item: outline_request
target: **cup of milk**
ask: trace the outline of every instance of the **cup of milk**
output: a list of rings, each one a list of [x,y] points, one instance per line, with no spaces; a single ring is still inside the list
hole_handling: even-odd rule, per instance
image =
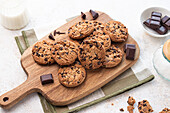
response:
[[[1,25],[8,29],[15,30],[16,30],[20,29],[24,27],[28,24],[29,20],[27,8],[26,9],[24,2],[26,1],[22,0],[0,0],[0,19]]]

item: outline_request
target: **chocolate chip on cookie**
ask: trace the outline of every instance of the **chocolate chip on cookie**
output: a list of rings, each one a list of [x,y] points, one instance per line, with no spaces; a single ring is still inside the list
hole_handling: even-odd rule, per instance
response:
[[[67,87],[75,87],[79,85],[85,80],[86,76],[86,71],[84,67],[83,67],[79,61],[76,61],[74,64],[68,67],[60,67],[60,69],[58,71],[58,76],[60,83]]]
[[[75,24],[68,29],[68,36],[73,39],[81,39],[85,37],[90,35],[93,31],[94,30],[93,23],[92,21],[84,20],[86,21],[82,21]]]
[[[86,40],[85,42],[84,40],[80,46],[78,56],[78,58],[83,66],[87,69],[96,69],[102,66],[102,64],[105,58],[105,50],[103,46],[102,46],[100,42],[93,40]]]
[[[139,113],[148,113],[153,112],[153,110],[148,101],[147,100],[143,100],[143,101],[138,102],[138,107]]]
[[[115,21],[111,20],[113,21],[108,21],[110,22],[106,23],[105,28],[105,32],[107,32],[108,33],[110,37],[113,42],[124,42],[128,37],[128,30],[121,22]]]
[[[72,42],[67,40],[62,40],[64,41],[59,41],[53,44],[53,47],[51,52],[54,59],[59,65],[69,65],[75,62],[75,61],[77,57],[78,52],[78,48],[76,44]]]
[[[40,42],[38,42],[33,46],[32,51],[32,55],[35,61],[39,64],[51,64],[55,62],[52,56],[51,52],[52,46],[53,48],[52,44],[49,43],[44,40]]]
[[[93,35],[102,34],[104,33],[105,36],[104,30],[105,24],[99,21],[93,21],[94,28]]]
[[[91,34],[91,35],[84,39],[87,40],[94,40],[100,42],[101,44],[105,49],[105,50],[109,49],[111,45],[111,41],[109,35],[100,35],[102,34],[95,35]]]
[[[122,60],[123,52],[116,46],[112,45],[109,49],[106,50],[105,60],[103,64],[104,67],[109,68],[117,66]]]

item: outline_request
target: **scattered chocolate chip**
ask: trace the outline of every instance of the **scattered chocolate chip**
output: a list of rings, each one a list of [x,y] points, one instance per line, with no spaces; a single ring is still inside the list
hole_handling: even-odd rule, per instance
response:
[[[45,57],[44,61],[48,61],[47,57],[46,59]]]
[[[49,84],[50,83],[54,83],[53,77],[52,74],[46,74],[48,75],[44,75],[40,76],[40,78],[42,85]]]
[[[90,12],[93,18],[93,20],[97,19],[99,15],[98,13],[92,10],[88,11]]]
[[[51,33],[50,32],[49,39],[54,40],[55,40],[55,39]]]

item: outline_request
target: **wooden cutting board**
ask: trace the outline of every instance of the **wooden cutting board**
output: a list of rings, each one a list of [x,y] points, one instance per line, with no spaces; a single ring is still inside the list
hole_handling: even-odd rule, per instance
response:
[[[125,43],[136,44],[136,56],[135,60],[126,60],[125,55],[124,56],[122,61],[121,64],[116,67],[108,69],[102,68],[94,70],[87,70],[87,77],[84,83],[77,87],[73,88],[67,88],[61,85],[58,80],[57,73],[59,67],[56,63],[50,66],[46,66],[38,65],[34,60],[31,54],[32,54],[31,50],[32,50],[33,45],[28,48],[23,54],[21,58],[21,64],[28,76],[27,80],[24,83],[10,91],[0,96],[0,103],[1,107],[7,109],[11,107],[21,100],[30,93],[37,92],[41,93],[51,104],[60,106],[69,104],[74,102],[88,95],[106,84],[122,73],[133,65],[135,64],[139,57],[140,50],[138,45],[136,41],[130,36],[129,36],[127,41],[122,43],[117,43],[116,45],[120,47],[123,51],[123,46]],[[46,74],[50,74],[48,73],[52,73],[54,79],[54,83],[50,84],[42,85],[40,81],[40,76]],[[81,21],[81,17],[79,15],[78,17],[58,28],[57,31],[67,32],[68,28],[74,24],[75,23]],[[102,12],[98,12],[100,16],[96,19],[101,22],[105,23],[113,19],[108,16],[108,15]],[[57,35],[55,36],[56,40],[70,39],[67,34],[63,34],[65,35]],[[48,38],[49,34],[48,34],[40,40],[44,40],[53,41]],[[87,17],[87,20],[91,20],[92,18],[89,12],[86,13]]]

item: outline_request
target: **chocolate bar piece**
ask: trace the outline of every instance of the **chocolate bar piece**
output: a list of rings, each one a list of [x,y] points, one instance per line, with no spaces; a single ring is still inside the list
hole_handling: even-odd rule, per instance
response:
[[[135,58],[135,56],[136,48],[132,47],[127,47],[126,54],[126,59],[130,60],[134,60]]]
[[[150,18],[145,21],[142,23],[144,24],[148,27],[150,27]]]
[[[54,81],[52,75],[53,74],[46,74],[48,75],[44,75],[40,76],[40,78],[42,85],[49,84],[49,83],[53,83]]]
[[[127,48],[129,47],[136,48],[136,45],[134,44],[125,44],[124,47],[124,52],[126,53]]]
[[[92,10],[88,11],[92,14],[93,20],[97,19],[99,15],[98,13]]]
[[[49,39],[54,40],[55,40],[55,39],[51,33],[50,32]]]
[[[151,16],[151,20],[160,21],[161,21],[161,18],[156,16]]]
[[[159,28],[161,24],[160,25],[160,21],[149,20],[151,21],[150,22],[149,25],[150,23],[150,28],[155,29]]]
[[[162,35],[166,34],[168,30],[166,27],[162,26],[161,27],[155,30],[157,32]]]
[[[164,24],[167,29],[170,30],[170,19]]]
[[[85,20],[86,19],[86,15],[82,12],[81,13],[81,18]]]
[[[151,15],[152,16],[156,16],[161,18],[162,14],[158,12],[154,12],[154,10]]]
[[[168,16],[164,16],[161,20],[161,23],[164,24],[170,19]]]

